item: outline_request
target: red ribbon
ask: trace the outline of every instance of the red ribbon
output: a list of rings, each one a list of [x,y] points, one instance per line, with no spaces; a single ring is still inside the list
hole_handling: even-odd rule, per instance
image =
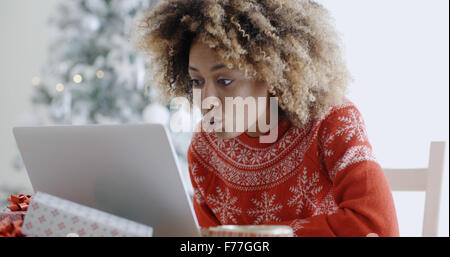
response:
[[[14,221],[14,222],[8,217],[1,221],[0,222],[0,237],[25,237],[22,233],[22,229],[21,229],[23,222],[23,220]]]
[[[22,193],[18,194],[20,195],[12,195],[8,198],[8,202],[12,203],[11,204],[11,205],[6,208],[8,208],[12,211],[26,211],[32,199],[32,196],[30,195],[26,195]]]

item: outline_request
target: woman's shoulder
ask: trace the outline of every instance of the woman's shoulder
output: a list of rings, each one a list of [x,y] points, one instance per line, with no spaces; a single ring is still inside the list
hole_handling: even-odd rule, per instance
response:
[[[319,118],[313,119],[303,126],[293,126],[295,130],[302,131],[304,130],[309,131],[325,130],[329,127],[334,127],[339,126],[346,122],[353,122],[355,118],[362,118],[360,113],[356,105],[351,100],[346,97],[345,96],[340,103],[330,106],[326,112]]]
[[[332,127],[352,126],[360,123],[364,123],[361,112],[359,110],[356,104],[352,101],[346,97],[345,97],[341,103],[334,105],[329,107],[327,111],[323,116],[323,117],[315,121],[315,126],[319,127],[320,130],[328,129]]]
[[[363,116],[358,107],[354,102],[347,98],[340,104],[330,107],[329,111],[324,119],[323,126],[351,126],[358,125],[365,126]]]
[[[320,118],[310,121],[307,126],[294,128],[299,131],[298,134],[306,133],[308,138],[311,140],[318,140],[318,144],[327,144],[333,141],[344,143],[350,143],[351,139],[358,138],[362,140],[367,138],[366,126],[363,117],[356,104],[346,97],[339,103],[329,107],[325,114]]]
[[[325,116],[324,120],[327,120],[334,116],[338,113],[339,114],[348,113],[346,112],[351,112],[351,110],[355,111],[359,111],[355,103],[348,98],[346,97],[345,96],[341,103],[331,106]]]
[[[322,121],[318,129],[318,139],[320,144],[327,155],[331,156],[332,154],[340,149],[343,151],[351,150],[358,151],[363,150],[367,152],[369,151],[371,147],[367,133],[365,121],[362,114],[355,103],[354,103],[347,98],[342,104],[331,107],[325,118]]]

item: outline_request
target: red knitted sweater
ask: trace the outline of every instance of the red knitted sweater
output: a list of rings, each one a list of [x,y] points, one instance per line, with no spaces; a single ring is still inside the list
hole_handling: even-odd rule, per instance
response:
[[[396,213],[390,188],[383,171],[375,157],[367,135],[362,115],[353,103],[347,98],[342,105],[331,107],[324,119],[312,121],[301,129],[285,119],[278,123],[279,136],[276,142],[268,144],[259,142],[259,138],[252,138],[244,133],[234,139],[220,140],[214,133],[200,132],[194,133],[188,152],[189,173],[194,190],[193,203],[200,227],[205,227],[229,224],[247,225],[252,224],[280,224],[292,226],[296,236],[399,236]]]

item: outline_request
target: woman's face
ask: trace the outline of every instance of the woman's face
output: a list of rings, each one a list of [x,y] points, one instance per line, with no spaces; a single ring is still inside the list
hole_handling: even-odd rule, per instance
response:
[[[248,130],[249,126],[254,126],[259,117],[266,114],[268,108],[260,106],[260,109],[264,109],[264,113],[259,113],[256,115],[253,113],[249,114],[248,108],[241,108],[233,107],[233,114],[229,115],[230,111],[226,112],[225,98],[233,99],[241,96],[243,100],[247,97],[254,97],[256,105],[258,102],[258,97],[263,97],[267,99],[268,95],[267,86],[265,83],[246,78],[242,71],[235,69],[231,70],[222,64],[219,57],[216,54],[214,50],[201,42],[197,41],[192,44],[189,55],[189,74],[193,85],[193,89],[201,91],[201,99],[203,103],[202,114],[204,117],[204,124],[212,125],[217,136],[222,139],[228,139],[236,137]],[[214,97],[219,101],[221,106],[205,106],[204,100],[210,97]],[[230,122],[230,118],[234,125],[233,130],[225,129],[226,122]],[[244,131],[237,129],[236,122],[244,121],[243,127]],[[256,132],[248,133],[251,136],[258,136],[258,129],[256,125]],[[251,119],[249,124],[248,119],[249,115],[253,115],[256,119]],[[217,128],[221,128],[221,132],[217,132]],[[255,109],[258,110],[258,105]]]

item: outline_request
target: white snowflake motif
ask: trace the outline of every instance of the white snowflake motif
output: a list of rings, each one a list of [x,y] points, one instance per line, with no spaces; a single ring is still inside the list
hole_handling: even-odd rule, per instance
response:
[[[248,162],[248,158],[251,153],[250,152],[248,149],[242,148],[239,152],[237,158],[238,159],[240,163],[244,163]]]
[[[272,157],[276,157],[277,155],[277,151],[279,151],[275,148],[273,148],[265,152],[264,157],[268,162]]]
[[[323,143],[323,153],[325,157],[329,157],[333,155],[334,153],[334,151],[330,149],[327,148],[329,144],[333,141],[335,135],[331,133],[329,134],[327,134],[327,129],[325,126],[321,139]]]
[[[311,216],[314,216],[324,214],[330,215],[335,213],[338,211],[338,207],[335,202],[333,195],[333,190],[331,189],[318,206],[313,215]]]
[[[225,147],[226,151],[226,155],[232,158],[236,157],[236,151],[237,153],[240,149],[239,145],[234,139],[233,142],[232,140],[226,149]]]
[[[193,163],[191,167],[192,176],[196,185],[193,185],[194,189],[194,195],[197,203],[201,204],[205,203],[203,196],[204,195],[204,191],[200,184],[201,183],[205,180],[205,177],[203,176],[198,176],[198,165],[197,163]]]
[[[281,150],[283,150],[287,148],[292,142],[292,133],[291,135],[287,134],[282,137],[282,138],[279,142],[278,146],[277,147]]]
[[[198,176],[198,164],[194,162],[193,164],[192,162],[191,170],[195,183],[199,184],[204,181],[205,177],[203,176]]]
[[[251,163],[253,164],[257,163],[258,164],[262,162],[263,161],[263,157],[260,155],[262,154],[256,153],[250,158]]]
[[[356,110],[350,108],[349,112],[350,116],[342,116],[338,117],[338,120],[343,122],[346,124],[336,131],[336,135],[345,135],[345,143],[348,143],[355,135],[361,143],[368,141],[367,136],[367,134],[362,116],[358,114]]]
[[[224,140],[219,138],[215,137],[215,140],[219,149],[225,149],[226,145]]]
[[[322,190],[322,186],[317,186],[319,179],[319,172],[312,172],[310,179],[307,175],[307,170],[305,166],[303,173],[298,176],[298,183],[296,186],[292,186],[288,189],[294,194],[288,202],[288,206],[293,207],[291,206],[296,206],[296,213],[301,214],[304,208],[314,209],[316,208],[316,204],[314,199],[318,193]]]
[[[294,234],[298,232],[297,231],[303,228],[303,224],[311,223],[308,220],[304,219],[297,219],[295,220],[291,223],[289,225],[293,230]]]
[[[216,188],[217,194],[216,196],[212,195],[208,195],[207,199],[213,207],[212,210],[218,215],[220,220],[222,224],[227,224],[230,220],[236,224],[237,224],[237,220],[235,215],[240,215],[242,212],[241,208],[235,206],[238,199],[237,197],[232,197],[228,188],[225,189],[225,195],[219,187]]]
[[[205,203],[205,199],[204,201],[202,194],[202,190],[197,188],[194,188],[194,197],[197,203],[199,204],[203,204]]]
[[[374,154],[371,148],[371,147],[364,145],[359,145],[357,146],[353,146],[347,149],[347,150],[340,160],[338,160],[333,168],[329,173],[330,178],[333,182],[335,178],[336,178],[337,174],[352,164],[361,162],[366,161],[370,161],[377,162],[376,156]]]
[[[362,116],[358,114],[357,110],[351,109],[348,112],[349,116],[339,116],[337,119],[343,123],[334,133],[328,133],[327,128],[325,128],[322,134],[321,139],[323,146],[323,153],[325,157],[329,157],[333,155],[334,151],[328,148],[329,146],[336,137],[344,135],[345,137],[345,143],[347,143],[355,136],[362,143],[368,141],[367,133],[364,122]]]
[[[280,222],[281,220],[280,218],[275,215],[275,213],[279,212],[282,208],[282,204],[274,204],[275,199],[276,195],[272,195],[270,198],[269,193],[265,192],[262,194],[262,198],[260,202],[256,199],[251,199],[252,203],[257,207],[254,209],[249,209],[246,213],[250,216],[257,216],[253,224],[262,224],[273,221]]]

